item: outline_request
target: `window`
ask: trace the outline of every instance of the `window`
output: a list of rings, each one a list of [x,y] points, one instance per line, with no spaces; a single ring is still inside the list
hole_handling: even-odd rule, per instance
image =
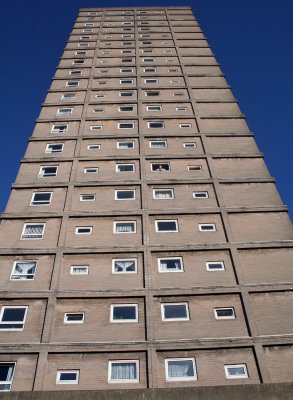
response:
[[[236,318],[235,311],[233,307],[227,307],[225,308],[215,308],[214,310],[214,314],[216,319],[234,319]]]
[[[81,65],[85,64],[85,61],[83,60],[74,60],[72,63],[72,65]]]
[[[23,231],[21,237],[22,240],[29,239],[43,239],[44,232],[45,228],[45,224],[36,224],[28,223],[24,225]]]
[[[156,129],[165,128],[165,126],[164,122],[157,121],[155,122],[148,122],[148,128],[152,129]]]
[[[134,383],[139,382],[139,360],[116,360],[114,361],[109,361],[108,380],[109,383]]]
[[[64,124],[60,125],[53,125],[51,131],[51,133],[66,133],[68,129],[68,125],[67,124]]]
[[[88,167],[84,168],[84,173],[87,174],[97,174],[99,169],[97,168],[99,167]]]
[[[112,272],[113,274],[120,273],[137,273],[137,260],[135,259],[113,259],[112,262]]]
[[[170,80],[170,83],[181,83],[181,81],[179,80]]]
[[[99,94],[95,95],[95,98],[103,98],[107,95],[103,94]]]
[[[151,34],[141,34],[141,36],[140,34],[141,38],[151,38]]]
[[[123,91],[125,92],[120,92],[119,95],[119,97],[132,97],[134,94],[134,92],[128,91]]]
[[[37,265],[37,261],[24,260],[26,261],[16,261],[14,262],[11,275],[10,280],[32,280],[34,279]]]
[[[15,363],[0,363],[0,391],[10,391],[11,389],[14,373],[15,367]]]
[[[75,313],[65,313],[64,316],[64,323],[67,324],[83,324],[84,322],[84,316],[85,318],[84,312],[79,312]]]
[[[85,23],[84,26],[87,27],[94,27],[94,23]]]
[[[127,38],[131,38],[134,36],[131,34],[122,34],[122,36],[120,36],[124,39]]]
[[[69,70],[69,75],[82,75],[82,71],[80,70],[71,70],[70,72]]]
[[[157,140],[155,141],[149,141],[149,147],[152,148],[167,148],[167,141],[165,140]]]
[[[176,220],[156,220],[155,222],[156,228],[156,232],[178,232],[178,221]]]
[[[44,205],[50,205],[51,203],[52,196],[52,192],[36,192],[32,194],[31,202],[30,204],[31,206]]]
[[[57,110],[57,115],[72,115],[73,109],[74,108],[62,108]]]
[[[70,81],[66,82],[66,87],[78,87],[79,85],[79,81]]]
[[[92,233],[92,227],[90,226],[83,226],[81,227],[76,227],[75,230],[75,234],[78,235],[91,235]]]
[[[154,58],[143,58],[143,62],[154,62]]]
[[[123,58],[122,57],[121,62],[125,63],[129,63],[133,61],[133,59],[131,58]]]
[[[117,144],[117,148],[120,149],[133,149],[134,147],[134,141],[118,141]]]
[[[64,93],[61,98],[61,100],[65,100],[70,101],[76,100],[76,94],[74,93]]]
[[[154,50],[152,49],[144,49],[143,48],[142,53],[146,54],[147,53],[152,53],[150,54],[154,53]]]
[[[83,40],[90,40],[91,38],[91,36],[80,36],[80,39]]]
[[[124,54],[131,54],[132,52],[131,48],[130,50],[121,50],[121,53]]]
[[[147,97],[155,97],[160,95],[160,91],[146,91],[145,94]]]
[[[118,123],[118,129],[133,129],[134,127],[134,123],[132,122],[130,123]]]
[[[75,55],[81,55],[79,56],[87,55],[87,51],[77,51],[76,50]]]
[[[134,80],[133,82],[133,79],[121,79],[120,82],[120,84],[133,84]]]
[[[133,68],[121,68],[120,71],[122,73],[132,73],[133,72]]]
[[[87,266],[76,266],[72,265],[70,268],[70,275],[88,275],[89,271],[89,267]]]
[[[89,43],[78,43],[78,47],[89,47]]]
[[[225,270],[225,266],[223,261],[215,261],[211,262],[206,262],[206,267],[207,271],[220,271]]]
[[[116,172],[135,172],[135,165],[133,164],[116,164]]]
[[[102,130],[102,125],[94,125],[90,126],[90,129],[93,130]]]
[[[198,199],[205,199],[209,197],[208,193],[207,191],[204,191],[200,192],[193,192],[193,198]]]
[[[118,323],[123,322],[121,323],[128,322],[138,322],[138,305],[136,304],[114,304],[116,305],[111,305],[111,322],[116,322]]]
[[[96,195],[94,194],[81,194],[80,197],[80,201],[95,201],[96,199]]]
[[[158,83],[158,79],[146,79],[143,81],[147,84],[154,84]]]
[[[168,163],[151,163],[151,170],[155,172],[159,172],[170,171],[170,164]]]
[[[107,81],[97,81],[97,84],[100,85],[106,85],[107,83]]]
[[[115,190],[115,200],[134,200],[135,198],[135,190],[124,190],[120,189],[122,190]]]
[[[93,111],[94,113],[103,112],[106,110],[103,108],[94,108]]]
[[[197,146],[195,142],[185,142],[187,143],[183,143],[183,147],[186,148],[196,148]]]
[[[102,147],[101,146],[100,144],[91,144],[93,145],[88,145],[87,148],[89,150],[98,150]]]
[[[151,111],[155,112],[158,111],[162,111],[162,106],[158,105],[148,105],[150,106],[146,106],[147,111]]]
[[[176,107],[176,111],[187,111],[188,110],[187,107]]]
[[[165,363],[166,381],[183,381],[196,380],[197,376],[195,362],[195,358],[175,358],[171,359],[166,359]]]
[[[28,307],[26,306],[4,306],[1,308],[0,317],[0,330],[5,331],[3,330],[18,331],[23,330],[25,322]]]
[[[182,92],[174,92],[173,95],[175,97],[180,97],[184,96],[184,93]]]
[[[93,29],[83,29],[82,32],[85,33],[89,33],[93,32]]]
[[[200,165],[194,165],[190,166],[187,166],[188,171],[202,171],[202,166]]]
[[[154,189],[153,192],[153,198],[156,199],[164,199],[162,200],[170,199],[174,199],[174,190],[172,189]]]
[[[167,272],[183,272],[183,264],[182,257],[171,257],[167,258],[158,258],[158,271],[162,273]]]
[[[216,227],[214,223],[209,223],[207,224],[199,224],[199,230],[202,231],[206,232],[209,231],[216,231]]]
[[[143,69],[145,73],[150,73],[155,72],[158,70],[154,67],[147,67],[149,68],[145,68]]]
[[[136,221],[117,221],[115,222],[114,223],[114,233],[122,234],[135,233],[136,233]]]
[[[64,370],[60,371],[57,371],[56,384],[78,384],[79,382],[79,370]]]
[[[188,304],[187,302],[184,302],[180,303],[162,303],[161,305],[162,321],[167,321],[190,320],[189,315]]]
[[[248,378],[248,373],[246,364],[235,364],[231,365],[224,365],[225,373],[227,379],[235,379]]]
[[[128,106],[122,106],[118,107],[118,111],[121,112],[129,112],[134,110],[134,106],[130,105],[132,106],[126,105]]]
[[[183,128],[190,128],[193,126],[189,123],[183,123],[178,125],[180,126],[178,127]]]

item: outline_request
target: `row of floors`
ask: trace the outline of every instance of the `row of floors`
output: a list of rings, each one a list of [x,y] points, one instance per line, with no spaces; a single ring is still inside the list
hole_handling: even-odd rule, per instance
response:
[[[293,354],[292,345],[262,346],[257,355],[252,347],[215,349],[171,349],[163,351],[129,351],[125,349],[118,352],[78,352],[38,354],[32,353],[13,353],[0,355],[0,391],[65,390],[86,390],[139,388],[154,387],[174,387],[230,385],[283,382],[288,382],[292,381]]]

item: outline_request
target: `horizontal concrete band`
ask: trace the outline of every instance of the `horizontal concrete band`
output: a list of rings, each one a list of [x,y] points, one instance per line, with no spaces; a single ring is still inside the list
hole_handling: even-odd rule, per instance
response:
[[[240,385],[226,386],[176,388],[168,389],[134,389],[91,391],[61,391],[25,392],[0,393],[0,399],[7,400],[80,400],[78,399],[87,400],[237,400],[292,400],[293,396],[293,383],[281,383],[277,384]]]

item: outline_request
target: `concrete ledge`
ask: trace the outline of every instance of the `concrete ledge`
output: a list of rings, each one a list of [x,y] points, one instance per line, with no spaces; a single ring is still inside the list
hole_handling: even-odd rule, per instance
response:
[[[53,391],[31,392],[12,392],[0,394],[0,399],[7,400],[56,400],[115,400],[293,400],[293,383],[280,383],[278,384],[239,385],[207,387],[160,389],[138,389],[87,391]]]

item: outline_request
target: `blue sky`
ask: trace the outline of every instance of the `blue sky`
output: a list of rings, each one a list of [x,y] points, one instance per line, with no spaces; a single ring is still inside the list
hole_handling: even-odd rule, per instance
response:
[[[2,42],[1,47],[1,132],[2,138],[0,150],[1,175],[0,184],[0,211],[4,210],[10,191],[10,187],[15,179],[19,166],[19,162],[25,152],[28,138],[32,132],[35,120],[38,116],[52,77],[79,9],[85,7],[165,6],[180,5],[191,6],[236,97],[251,129],[255,134],[256,142],[263,153],[271,175],[277,179],[277,186],[284,203],[289,206],[292,220],[293,212],[293,169],[291,163],[293,140],[292,106],[293,88],[292,69],[293,55],[292,51],[293,35],[292,17],[293,13],[293,0],[270,1],[258,0],[212,0],[178,1],[170,0],[126,1],[52,0],[48,1],[32,0],[15,0],[1,4],[0,26]]]

